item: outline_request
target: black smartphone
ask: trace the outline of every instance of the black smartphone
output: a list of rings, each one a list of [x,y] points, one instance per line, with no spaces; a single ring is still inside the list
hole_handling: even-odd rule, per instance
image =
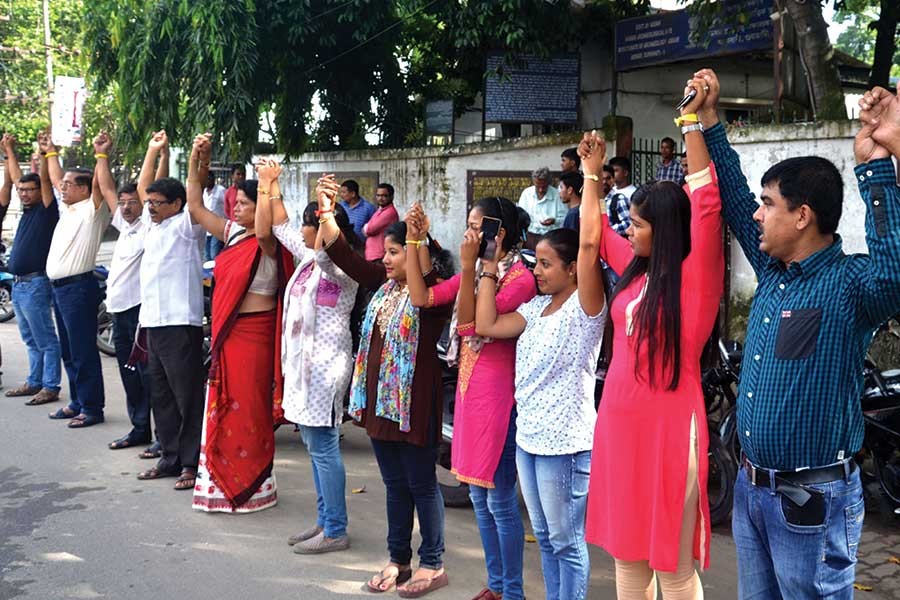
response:
[[[680,110],[689,104],[696,96],[697,92],[693,88],[689,92],[675,108],[675,110]]]
[[[478,256],[480,258],[487,256],[493,256],[496,249],[496,244],[495,239],[499,234],[502,223],[500,219],[489,217],[483,217],[481,225],[481,232],[482,236]]]

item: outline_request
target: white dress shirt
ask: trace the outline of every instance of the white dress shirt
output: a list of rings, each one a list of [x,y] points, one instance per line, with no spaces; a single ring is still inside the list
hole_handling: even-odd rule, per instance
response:
[[[144,240],[148,227],[142,218],[137,218],[130,224],[124,219],[121,213],[121,208],[117,208],[111,223],[120,233],[115,245],[107,281],[107,298],[106,302],[109,313],[117,313],[127,311],[141,303],[141,293],[140,278],[141,260],[144,250]]]
[[[535,186],[530,186],[521,193],[518,205],[525,210],[532,219],[528,231],[538,235],[542,235],[553,229],[561,228],[568,210],[567,206],[561,200],[558,189],[552,186],[548,186],[543,198],[538,198]],[[541,223],[551,217],[555,222],[548,226]]]
[[[73,204],[59,203],[59,221],[54,231],[49,251],[46,270],[48,278],[53,280],[93,271],[103,232],[107,224],[109,210],[104,202],[96,209],[92,199],[89,198]]]
[[[224,203],[225,197],[225,189],[223,186],[216,184],[211,191],[204,186],[203,193],[203,201],[206,208],[215,214],[221,217],[225,217]]]
[[[206,233],[200,225],[192,224],[189,212],[186,208],[183,212],[175,215],[157,224],[150,221],[147,213],[143,218],[148,228],[145,236],[144,251],[140,269],[141,295],[140,326],[145,327],[182,326],[202,326],[204,312],[203,304],[201,248]]]

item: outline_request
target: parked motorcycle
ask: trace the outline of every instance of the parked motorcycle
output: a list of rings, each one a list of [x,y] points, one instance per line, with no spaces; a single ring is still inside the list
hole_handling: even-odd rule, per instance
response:
[[[94,268],[94,276],[98,280],[99,294],[98,314],[97,345],[98,350],[104,354],[110,356],[115,356],[114,335],[114,327],[111,313],[108,312],[105,304],[108,273],[108,268],[99,265]]]
[[[13,285],[15,276],[8,271],[6,247],[0,243],[0,323],[8,321],[15,317],[14,308],[12,302]]]

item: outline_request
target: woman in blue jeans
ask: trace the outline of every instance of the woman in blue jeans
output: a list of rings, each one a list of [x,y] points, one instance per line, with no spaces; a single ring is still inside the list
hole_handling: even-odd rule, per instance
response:
[[[280,193],[279,178],[281,167],[275,161],[265,161],[257,166],[261,189],[269,189],[269,194],[259,194],[256,209],[256,236],[274,236],[299,262],[286,287],[282,320],[281,355],[284,384],[282,407],[286,419],[300,426],[301,438],[310,455],[317,498],[317,520],[314,525],[287,539],[296,554],[315,554],[349,549],[345,492],[345,470],[339,446],[344,396],[350,381],[352,349],[349,321],[356,295],[358,284],[333,263],[323,249],[323,240],[314,202],[303,211],[299,232],[291,224]],[[353,244],[357,242],[347,215],[340,206],[335,206],[334,218],[340,229]]]
[[[430,288],[409,262],[407,266],[407,280],[412,304],[419,307],[454,306],[448,360],[459,363],[459,375],[457,383],[452,452],[452,471],[460,481],[468,484],[485,554],[488,584],[473,600],[521,600],[524,596],[522,574],[524,531],[516,493],[514,372],[516,339],[496,340],[476,334],[475,309],[480,267],[478,259],[481,227],[484,219],[498,221],[505,233],[497,273],[499,289],[496,294],[498,310],[502,313],[512,312],[535,296],[536,290],[534,278],[520,259],[519,244],[527,227],[516,205],[504,198],[488,197],[479,201],[469,213],[467,230],[460,248],[461,273]],[[412,212],[420,221],[428,221],[419,206],[415,206]]]
[[[498,339],[518,337],[515,364],[515,397],[518,411],[516,440],[518,476],[535,536],[540,546],[547,600],[582,600],[588,595],[589,559],[584,536],[584,527],[594,421],[594,373],[601,345],[605,299],[599,262],[600,223],[599,204],[582,205],[580,233],[563,228],[545,233],[536,246],[537,263],[534,272],[541,294],[512,312],[499,315],[495,298],[497,257],[484,258],[476,310],[476,333]],[[495,246],[502,247],[503,231]]]

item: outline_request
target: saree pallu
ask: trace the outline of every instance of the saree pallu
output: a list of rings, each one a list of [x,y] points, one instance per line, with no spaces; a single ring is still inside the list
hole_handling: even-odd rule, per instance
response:
[[[230,512],[250,512],[274,505],[276,501],[275,483],[271,475],[274,456],[274,425],[283,414],[281,407],[283,384],[280,361],[282,300],[284,287],[293,269],[292,258],[282,246],[277,246],[278,286],[276,309],[262,313],[240,314],[239,310],[261,259],[261,252],[254,236],[231,245],[218,255],[215,271],[216,287],[213,295],[212,360],[208,386],[198,479],[195,486],[193,507],[199,510]]]
[[[275,310],[269,312],[239,315],[219,353],[220,368],[225,375],[219,382],[209,382],[198,478],[194,493],[193,507],[198,510],[226,512],[253,512],[275,505],[277,501],[276,484],[272,471],[274,444],[271,380],[274,374],[274,355],[271,346],[277,319]]]

